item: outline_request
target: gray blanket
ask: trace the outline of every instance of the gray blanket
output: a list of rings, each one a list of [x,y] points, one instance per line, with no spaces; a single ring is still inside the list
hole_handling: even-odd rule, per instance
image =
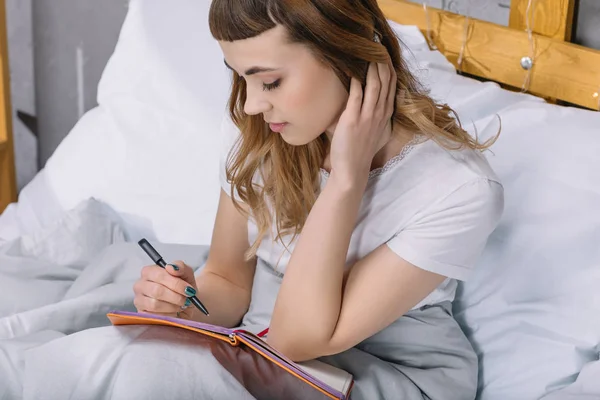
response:
[[[0,399],[154,399],[177,398],[219,399],[252,399],[245,387],[221,366],[197,337],[172,328],[139,326],[111,327],[105,313],[113,309],[134,310],[132,288],[142,266],[149,264],[147,257],[134,242],[129,242],[116,215],[99,202],[90,199],[44,230],[0,246]],[[471,399],[475,397],[476,377],[476,360],[471,348],[451,316],[449,303],[411,312],[388,328],[355,348],[339,355],[322,359],[352,373],[356,380],[352,399]],[[279,277],[265,263],[258,263],[251,309],[243,322],[266,322],[274,300]],[[156,248],[169,260],[182,259],[198,270],[206,260],[208,248],[203,246],[167,245],[155,242]]]

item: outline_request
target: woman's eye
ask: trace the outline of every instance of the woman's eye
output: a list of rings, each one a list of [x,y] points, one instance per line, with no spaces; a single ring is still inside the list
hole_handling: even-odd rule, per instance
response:
[[[276,89],[280,86],[281,80],[279,79],[272,83],[267,84],[263,83],[263,90],[266,91],[271,91]]]

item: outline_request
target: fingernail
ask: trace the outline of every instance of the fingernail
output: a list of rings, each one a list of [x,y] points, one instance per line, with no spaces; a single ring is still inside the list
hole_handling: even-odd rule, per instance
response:
[[[189,307],[191,304],[191,300],[188,298],[187,298],[184,305],[185,308]]]
[[[196,291],[193,287],[189,286],[185,288],[185,291],[186,295],[190,297],[196,295]]]
[[[174,264],[167,264],[170,265],[174,270],[175,271],[179,271],[180,268],[176,265]]]

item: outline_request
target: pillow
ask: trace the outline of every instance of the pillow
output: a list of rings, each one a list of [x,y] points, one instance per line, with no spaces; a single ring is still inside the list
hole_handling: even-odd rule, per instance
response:
[[[456,314],[481,356],[480,391],[483,399],[537,398],[573,383],[585,364],[598,360],[598,345],[600,341],[600,319],[598,315],[600,300],[600,159],[599,113],[545,104],[523,103],[500,112],[503,122],[501,136],[487,157],[505,186],[505,212],[499,226],[492,235],[472,279],[459,287]]]
[[[225,114],[230,85],[230,79],[217,43],[210,34],[208,27],[209,1],[180,0],[175,4],[161,0],[132,0],[117,46],[103,74],[98,90],[98,107],[85,115],[62,142],[45,167],[48,184],[64,209],[70,209],[89,197],[94,197],[115,209],[123,218],[129,235],[133,238],[144,236],[166,243],[205,244],[210,242],[219,193],[219,170],[220,124]]]
[[[505,211],[499,226],[491,236],[473,275],[469,281],[459,284],[454,310],[457,318],[479,354],[480,366],[479,397],[484,400],[537,399],[546,396],[553,399],[589,397],[600,398],[600,387],[592,371],[600,369],[600,319],[597,314],[600,307],[600,169],[600,113],[551,105],[536,97],[504,90],[494,83],[477,81],[455,74],[453,66],[421,42],[415,33],[405,40],[412,27],[395,27],[403,40],[411,44],[411,64],[423,83],[431,89],[432,96],[455,109],[465,128],[485,140],[496,134],[502,121],[500,138],[485,155],[505,187]]]
[[[70,209],[89,197],[94,197],[112,207],[122,216],[128,233],[132,238],[143,236],[163,242],[186,244],[206,244],[210,242],[219,193],[219,173],[220,125],[225,114],[230,85],[229,73],[224,66],[220,49],[211,36],[208,27],[209,1],[180,0],[176,6],[160,0],[132,0],[117,46],[103,74],[98,91],[99,106],[86,114],[63,141],[45,166],[46,182],[63,209]],[[516,95],[489,84],[485,90],[475,90],[455,75],[452,65],[438,52],[428,51],[427,44],[417,28],[393,25],[410,50],[418,54],[418,59],[411,60],[424,81],[428,80],[441,97],[451,91],[459,94],[465,104],[478,104],[466,118],[477,119],[481,113],[487,115],[498,108],[498,98],[504,96],[507,102],[514,101]]]
[[[220,125],[225,114],[230,85],[230,78],[217,43],[212,39],[208,27],[209,1],[180,0],[176,6],[160,0],[132,0],[117,46],[103,74],[98,90],[99,106],[86,114],[63,141],[45,166],[46,182],[63,209],[70,209],[89,197],[94,197],[115,209],[123,217],[125,229],[132,238],[143,236],[166,243],[195,244],[210,244],[219,193],[219,173]],[[417,28],[393,25],[408,47],[420,58],[413,60],[414,67],[442,96],[451,90],[459,94],[466,104],[479,104],[467,119],[479,118],[480,114],[489,115],[497,109],[498,98],[504,96],[507,102],[514,101],[516,95],[492,85],[481,91],[465,84],[462,88],[451,64],[438,52],[428,51],[427,44]]]

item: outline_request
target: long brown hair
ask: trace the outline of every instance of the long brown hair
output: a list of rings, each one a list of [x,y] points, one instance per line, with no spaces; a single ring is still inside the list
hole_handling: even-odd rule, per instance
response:
[[[340,80],[349,88],[351,77],[359,78],[364,84],[369,63],[387,63],[391,59],[397,75],[396,110],[393,117],[394,126],[400,126],[405,131],[423,133],[448,149],[468,148],[480,150],[487,149],[496,139],[481,144],[463,129],[455,112],[445,104],[437,104],[426,92],[411,73],[402,55],[399,42],[375,0],[212,0],[209,18],[211,33],[218,41],[234,41],[255,37],[279,25],[286,28],[290,42],[305,44],[321,62],[332,68]],[[272,222],[276,221],[276,233],[274,239],[283,242],[283,237],[289,234],[298,235],[318,195],[320,183],[320,169],[328,150],[329,142],[325,134],[305,146],[290,146],[278,135],[273,135],[261,115],[247,115],[244,111],[247,93],[245,81],[234,71],[229,107],[231,118],[241,132],[235,151],[230,152],[226,168],[227,178],[232,184],[232,194],[236,190],[242,202],[249,206],[248,216],[254,218],[260,234],[249,250],[249,257],[255,255],[262,238],[271,232]],[[255,176],[262,177],[262,185],[256,185]],[[380,39],[381,44],[373,40],[376,34]]]

